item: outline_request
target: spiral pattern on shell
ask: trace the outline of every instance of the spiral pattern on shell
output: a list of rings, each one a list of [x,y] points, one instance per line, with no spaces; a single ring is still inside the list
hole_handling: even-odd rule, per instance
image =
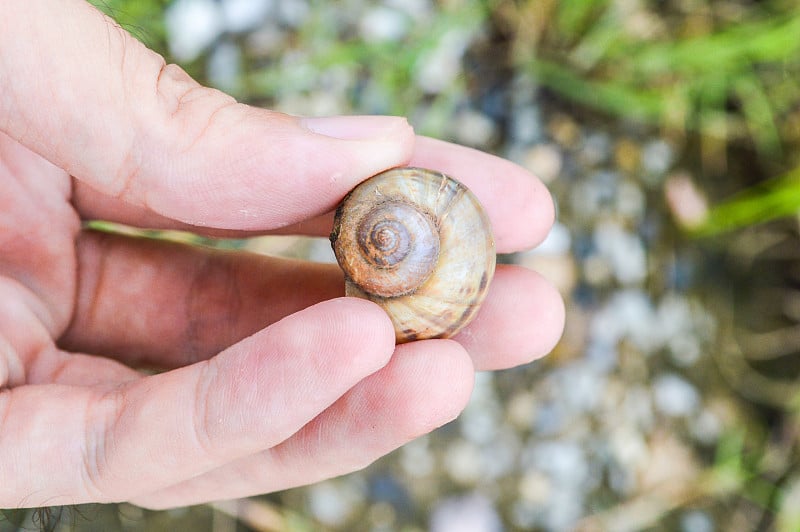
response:
[[[370,300],[382,306],[393,321],[398,343],[419,339],[451,337],[473,318],[484,299],[495,268],[495,250],[489,221],[475,196],[461,183],[439,172],[417,168],[396,168],[377,175],[362,183],[347,195],[337,210],[331,240],[337,260],[345,274],[346,294]]]

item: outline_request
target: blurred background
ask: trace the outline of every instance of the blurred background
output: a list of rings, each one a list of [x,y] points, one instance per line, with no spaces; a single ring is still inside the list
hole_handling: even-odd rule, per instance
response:
[[[417,131],[499,154],[529,168],[548,184],[558,203],[558,223],[537,250],[500,258],[539,270],[557,286],[567,302],[567,329],[553,355],[526,367],[479,375],[471,402],[460,419],[386,457],[362,472],[312,486],[241,501],[152,513],[126,504],[1,513],[0,531],[46,527],[56,530],[310,531],[315,530],[474,532],[513,530],[635,531],[800,530],[800,396],[797,385],[800,367],[800,5],[788,0],[705,0],[98,0],[94,3],[134,35],[205,82],[252,104],[301,115],[392,114],[408,116]],[[333,261],[327,241],[279,237],[212,243],[173,233],[162,236],[274,254]]]

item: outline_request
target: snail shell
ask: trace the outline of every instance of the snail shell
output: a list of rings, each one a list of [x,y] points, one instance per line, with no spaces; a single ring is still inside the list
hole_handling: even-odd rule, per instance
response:
[[[364,298],[379,304],[389,315],[394,325],[398,343],[429,338],[446,338],[454,335],[474,317],[486,294],[495,269],[496,255],[489,220],[475,196],[461,183],[439,172],[418,168],[395,168],[377,175],[360,184],[347,195],[337,210],[330,239],[338,262],[345,274],[345,295]]]

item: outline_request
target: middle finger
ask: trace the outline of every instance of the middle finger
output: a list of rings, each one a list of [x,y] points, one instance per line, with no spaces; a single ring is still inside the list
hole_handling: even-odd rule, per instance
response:
[[[64,349],[90,353],[113,354],[121,361],[132,366],[177,367],[208,358],[227,347],[286,316],[319,302],[343,295],[343,275],[337,266],[237,252],[227,252],[171,243],[85,231],[78,240],[79,277],[76,310],[71,325],[58,344]],[[476,320],[455,338],[468,349],[478,369],[498,369],[520,364],[547,353],[559,338],[563,321],[563,306],[557,292],[536,273],[521,268],[500,266]]]

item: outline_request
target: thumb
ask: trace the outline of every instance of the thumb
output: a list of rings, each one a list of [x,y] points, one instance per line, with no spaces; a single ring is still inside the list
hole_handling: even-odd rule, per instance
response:
[[[354,184],[386,168],[406,163],[413,149],[414,133],[403,117],[337,117],[305,119],[243,105],[223,93],[201,86],[177,66],[165,64],[164,60],[83,0],[5,0],[0,8],[0,129],[103,194],[146,208],[167,217],[194,225],[253,230],[276,228],[328,211]]]

